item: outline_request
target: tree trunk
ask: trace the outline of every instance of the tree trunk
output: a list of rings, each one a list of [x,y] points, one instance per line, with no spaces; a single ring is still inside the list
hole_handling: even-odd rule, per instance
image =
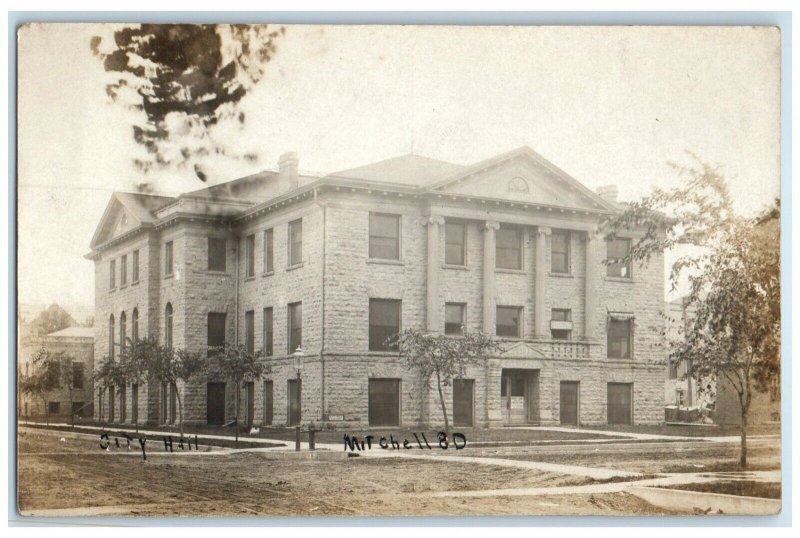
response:
[[[69,392],[70,402],[71,424],[74,430],[75,424],[75,416],[73,398],[72,394],[72,390],[70,387]]]
[[[437,370],[436,374],[437,378],[437,386],[442,410],[445,424],[445,431],[446,437],[449,443],[450,435],[450,429],[446,406],[442,389],[441,381],[439,372]]]
[[[47,404],[46,396],[42,396],[42,399],[45,412],[46,420],[46,425],[50,426],[49,425],[49,408]]]
[[[176,382],[172,382],[175,391],[178,404],[179,417],[180,435],[183,439],[184,430],[183,425],[182,402],[181,396]]]
[[[741,433],[740,459],[739,463],[741,469],[746,469],[747,465],[747,417],[745,412],[742,416]]]

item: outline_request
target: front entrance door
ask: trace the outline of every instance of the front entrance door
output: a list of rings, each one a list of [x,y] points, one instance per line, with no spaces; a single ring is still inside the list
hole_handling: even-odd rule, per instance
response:
[[[290,379],[288,382],[288,425],[293,426],[300,424],[301,414],[301,379]]]
[[[207,388],[207,423],[210,425],[220,425],[224,424],[225,418],[225,383],[208,383]]]
[[[607,412],[609,425],[628,425],[632,424],[632,384],[626,383],[608,383],[607,394]]]
[[[471,379],[453,379],[453,424],[457,426],[473,426],[474,381]]]
[[[538,370],[516,369],[503,369],[501,377],[501,404],[505,424],[521,424],[538,423],[539,419],[538,412]]]
[[[570,381],[561,381],[560,386],[560,423],[563,425],[578,425],[578,390],[579,386],[578,382]]]

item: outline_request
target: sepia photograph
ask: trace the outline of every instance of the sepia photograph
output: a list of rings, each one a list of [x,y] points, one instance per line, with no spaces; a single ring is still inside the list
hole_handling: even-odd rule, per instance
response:
[[[781,325],[781,29],[775,26],[334,24],[140,22],[25,23],[16,28],[17,376],[9,381],[16,414],[16,509],[24,521],[70,517],[328,518],[332,516],[631,516],[684,516],[687,525],[716,516],[775,516],[782,511]]]

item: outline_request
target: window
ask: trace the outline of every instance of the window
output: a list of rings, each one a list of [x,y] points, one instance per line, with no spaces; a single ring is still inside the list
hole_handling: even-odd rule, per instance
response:
[[[84,389],[84,364],[80,362],[72,362],[72,385],[74,389]]]
[[[295,352],[302,344],[302,303],[300,302],[288,304],[288,353],[290,354]]]
[[[617,319],[611,318],[609,322],[607,338],[607,354],[608,358],[631,358],[632,353],[632,319]]]
[[[622,261],[630,254],[631,244],[631,239],[617,238],[607,242],[607,257],[610,263],[607,266],[607,277],[631,278],[631,265],[630,260]]]
[[[677,379],[678,377],[678,362],[673,360],[669,360],[668,367],[668,378],[671,379]]]
[[[60,402],[55,401],[52,401],[48,402],[48,414],[55,415],[59,414],[60,412]]]
[[[123,286],[127,284],[127,255],[122,255],[120,262],[120,285]]]
[[[226,249],[227,243],[225,238],[213,237],[208,237],[208,270],[213,271],[226,272]]]
[[[245,313],[245,346],[248,353],[254,353],[254,311],[250,310]]]
[[[369,257],[379,259],[388,259],[399,260],[399,239],[400,215],[391,215],[370,213],[369,220]]]
[[[173,271],[173,243],[174,242],[170,241],[165,244],[165,275],[172,275]]]
[[[246,263],[246,277],[249,278],[255,276],[255,235],[250,235],[246,237],[245,243]]]
[[[114,353],[115,337],[114,333],[115,329],[115,321],[114,316],[112,313],[109,318],[109,356],[113,361],[114,357]]]
[[[209,312],[207,318],[207,336],[208,356],[212,356],[215,352],[214,348],[224,345],[225,340],[226,324],[226,313],[219,313]]]
[[[114,289],[116,286],[115,280],[116,272],[116,265],[115,260],[111,260],[109,263],[110,277],[109,281],[109,285],[110,289]]]
[[[370,299],[369,306],[369,351],[392,351],[397,349],[396,343],[391,345],[386,340],[400,332],[400,324],[401,300],[374,299]]]
[[[302,235],[303,231],[302,226],[302,218],[289,223],[288,227],[289,249],[288,256],[289,262],[289,266],[294,266],[302,263]]]
[[[271,306],[263,309],[263,347],[265,355],[270,356],[273,354],[273,310]]]
[[[122,310],[120,317],[120,346],[121,350],[124,350],[126,345],[127,329],[127,322],[126,313]]]
[[[466,225],[462,223],[457,223],[447,222],[445,225],[445,264],[450,265],[457,265],[462,266],[466,264],[465,246],[466,244]]]
[[[269,273],[274,271],[274,236],[273,229],[264,230],[264,260],[263,258],[264,273]]]
[[[131,328],[131,339],[135,344],[138,340],[139,336],[139,320],[138,309],[134,308],[132,313]]]
[[[172,348],[173,342],[173,309],[171,303],[167,303],[165,310],[165,344],[168,348]]]
[[[139,280],[139,249],[133,251],[132,256],[132,283],[137,283]]]
[[[504,269],[522,270],[522,231],[518,228],[501,228],[497,230],[496,243],[496,267]]]
[[[368,420],[370,426],[399,426],[400,422],[400,379],[372,378],[368,380]]]
[[[497,306],[496,311],[496,336],[513,337],[517,338],[521,337],[521,324],[522,308],[509,306]]]
[[[553,231],[551,235],[551,273],[570,273],[570,233],[565,231]]]
[[[460,303],[445,303],[445,334],[462,335],[465,322],[464,316],[465,312],[465,305]]]
[[[272,425],[273,421],[274,402],[273,395],[274,389],[272,380],[264,380],[264,412],[263,425]]]
[[[552,309],[551,314],[551,335],[553,339],[564,340],[569,340],[571,337],[571,309]]]

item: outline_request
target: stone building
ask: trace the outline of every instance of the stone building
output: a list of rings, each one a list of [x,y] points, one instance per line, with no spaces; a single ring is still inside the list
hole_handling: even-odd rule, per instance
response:
[[[150,334],[177,347],[201,350],[228,340],[266,351],[271,373],[241,391],[245,424],[280,425],[313,422],[339,426],[408,426],[441,421],[437,395],[385,345],[385,337],[404,327],[457,335],[463,327],[496,335],[504,351],[467,371],[447,392],[448,408],[456,425],[655,423],[663,420],[664,362],[658,345],[663,329],[664,260],[657,255],[647,265],[616,263],[606,266],[603,259],[624,257],[637,231],[608,243],[594,232],[600,220],[620,210],[614,186],[595,193],[526,146],[465,167],[412,154],[324,176],[302,175],[294,152],[281,157],[278,171],[267,171],[172,198],[140,194],[114,193],[90,244],[96,272],[96,347],[99,358],[110,353],[123,337]],[[113,394],[116,421],[173,422],[175,396],[158,385],[119,387]],[[235,404],[233,384],[222,379],[203,379],[183,389],[187,422],[222,424],[232,420]]]
[[[72,382],[73,388],[71,396],[67,387],[63,386],[47,393],[44,400],[39,397],[18,393],[18,419],[40,419],[49,414],[51,420],[68,419],[74,410],[76,418],[93,417],[92,373],[94,366],[94,342],[95,332],[93,327],[69,327],[46,335],[28,335],[20,339],[18,365],[20,378],[31,375],[34,369],[33,358],[40,349],[45,348],[52,353],[64,352],[73,359],[72,370]]]

